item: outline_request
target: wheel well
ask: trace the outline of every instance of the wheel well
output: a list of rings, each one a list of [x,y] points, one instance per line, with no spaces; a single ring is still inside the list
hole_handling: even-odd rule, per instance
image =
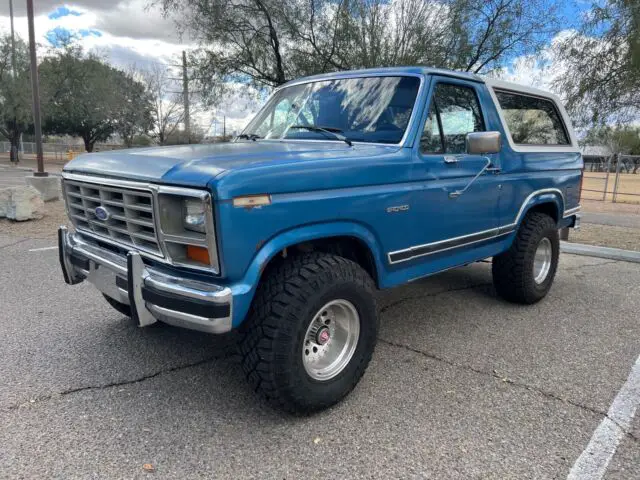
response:
[[[297,252],[307,252],[318,251],[338,255],[353,261],[361,266],[371,277],[378,287],[378,279],[375,261],[371,251],[365,242],[356,237],[348,236],[337,236],[335,237],[321,238],[292,245],[287,247],[270,259],[267,265],[263,268],[263,272],[282,262],[287,256]]]
[[[557,223],[559,222],[560,218],[558,208],[555,203],[551,202],[546,202],[535,205],[529,209],[528,213],[531,212],[537,212],[545,214],[549,216]]]

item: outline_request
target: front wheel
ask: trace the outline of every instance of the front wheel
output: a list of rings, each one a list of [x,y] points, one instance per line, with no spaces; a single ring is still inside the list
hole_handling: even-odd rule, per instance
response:
[[[532,304],[544,298],[550,289],[556,273],[559,256],[559,238],[556,223],[550,216],[537,212],[532,212],[525,217],[509,250],[493,258],[492,272],[494,285],[498,294],[509,301],[526,304]]]
[[[242,366],[252,387],[271,403],[287,411],[299,413],[307,413],[326,408],[336,403],[353,389],[363,374],[373,354],[377,335],[378,321],[373,282],[368,274],[357,264],[338,255],[311,253],[289,258],[268,272],[259,287],[246,323],[242,328],[241,352],[243,356]]]

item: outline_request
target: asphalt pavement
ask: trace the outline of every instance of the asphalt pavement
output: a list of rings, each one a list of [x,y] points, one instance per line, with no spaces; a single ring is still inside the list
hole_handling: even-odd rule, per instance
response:
[[[226,339],[169,327],[139,329],[113,310],[89,284],[66,286],[61,277],[52,240],[21,238],[0,234],[0,478],[233,478],[302,479],[333,478],[566,478],[587,447],[628,378],[640,352],[640,264],[564,254],[554,287],[546,300],[529,307],[508,304],[495,297],[488,262],[460,268],[379,295],[381,326],[377,350],[368,371],[351,395],[335,408],[309,417],[291,417],[267,407],[249,390]],[[640,479],[640,419],[636,416],[622,433],[606,469],[605,478]]]
[[[640,228],[640,215],[617,213],[607,213],[583,212],[582,215],[581,221],[586,223],[633,228]]]

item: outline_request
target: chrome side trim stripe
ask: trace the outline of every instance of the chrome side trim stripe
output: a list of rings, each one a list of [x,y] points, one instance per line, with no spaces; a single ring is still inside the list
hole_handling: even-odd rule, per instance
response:
[[[578,205],[578,206],[564,211],[563,218],[567,218],[572,216],[576,214],[581,211],[581,205]]]
[[[503,227],[499,227],[494,229],[454,238],[417,246],[394,252],[388,253],[388,260],[390,264],[398,263],[412,259],[421,257],[473,244],[492,239],[511,233],[513,229],[507,230]]]
[[[560,189],[553,188],[536,190],[527,196],[520,208],[514,222],[509,224],[492,229],[421,245],[414,246],[404,249],[391,252],[387,254],[389,264],[394,264],[429,255],[473,244],[503,236],[513,232],[519,223],[527,205],[534,197],[547,193],[551,193],[558,194],[562,200],[563,208],[565,204],[564,196]],[[566,218],[577,213],[582,207],[578,206],[564,211],[562,218]]]

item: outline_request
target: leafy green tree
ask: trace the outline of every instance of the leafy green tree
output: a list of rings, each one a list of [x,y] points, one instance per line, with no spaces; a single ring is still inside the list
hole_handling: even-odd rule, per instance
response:
[[[336,70],[412,64],[450,68],[475,72],[486,72],[498,68],[514,55],[532,54],[539,50],[556,30],[555,2],[547,0],[289,0],[285,2],[278,0],[154,0],[167,16],[175,15],[181,28],[200,41],[201,47],[190,59],[204,90],[213,98],[220,93],[220,85],[230,78],[250,81],[257,86],[277,86],[300,76]]]
[[[150,128],[149,100],[144,90],[144,86],[123,72],[108,65],[92,54],[86,54],[78,46],[66,45],[62,50],[44,60],[40,66],[44,120],[44,132],[51,134],[64,134],[82,137],[87,152],[92,152],[96,142],[105,141],[115,133],[120,132],[126,143],[130,144],[134,136]]]
[[[595,0],[587,20],[581,29],[569,35],[557,45],[557,54],[564,67],[564,74],[556,83],[556,88],[566,96],[569,109],[577,122],[582,125],[589,125],[611,123],[619,123],[637,118],[640,113],[640,0]]]
[[[33,120],[32,113],[32,98],[30,84],[30,64],[27,45],[20,38],[16,38],[15,47],[16,52],[15,65],[15,73],[13,72],[12,61],[11,39],[8,35],[0,37],[0,135],[4,136],[11,143],[11,161],[18,161],[17,154],[21,135],[30,128]]]

